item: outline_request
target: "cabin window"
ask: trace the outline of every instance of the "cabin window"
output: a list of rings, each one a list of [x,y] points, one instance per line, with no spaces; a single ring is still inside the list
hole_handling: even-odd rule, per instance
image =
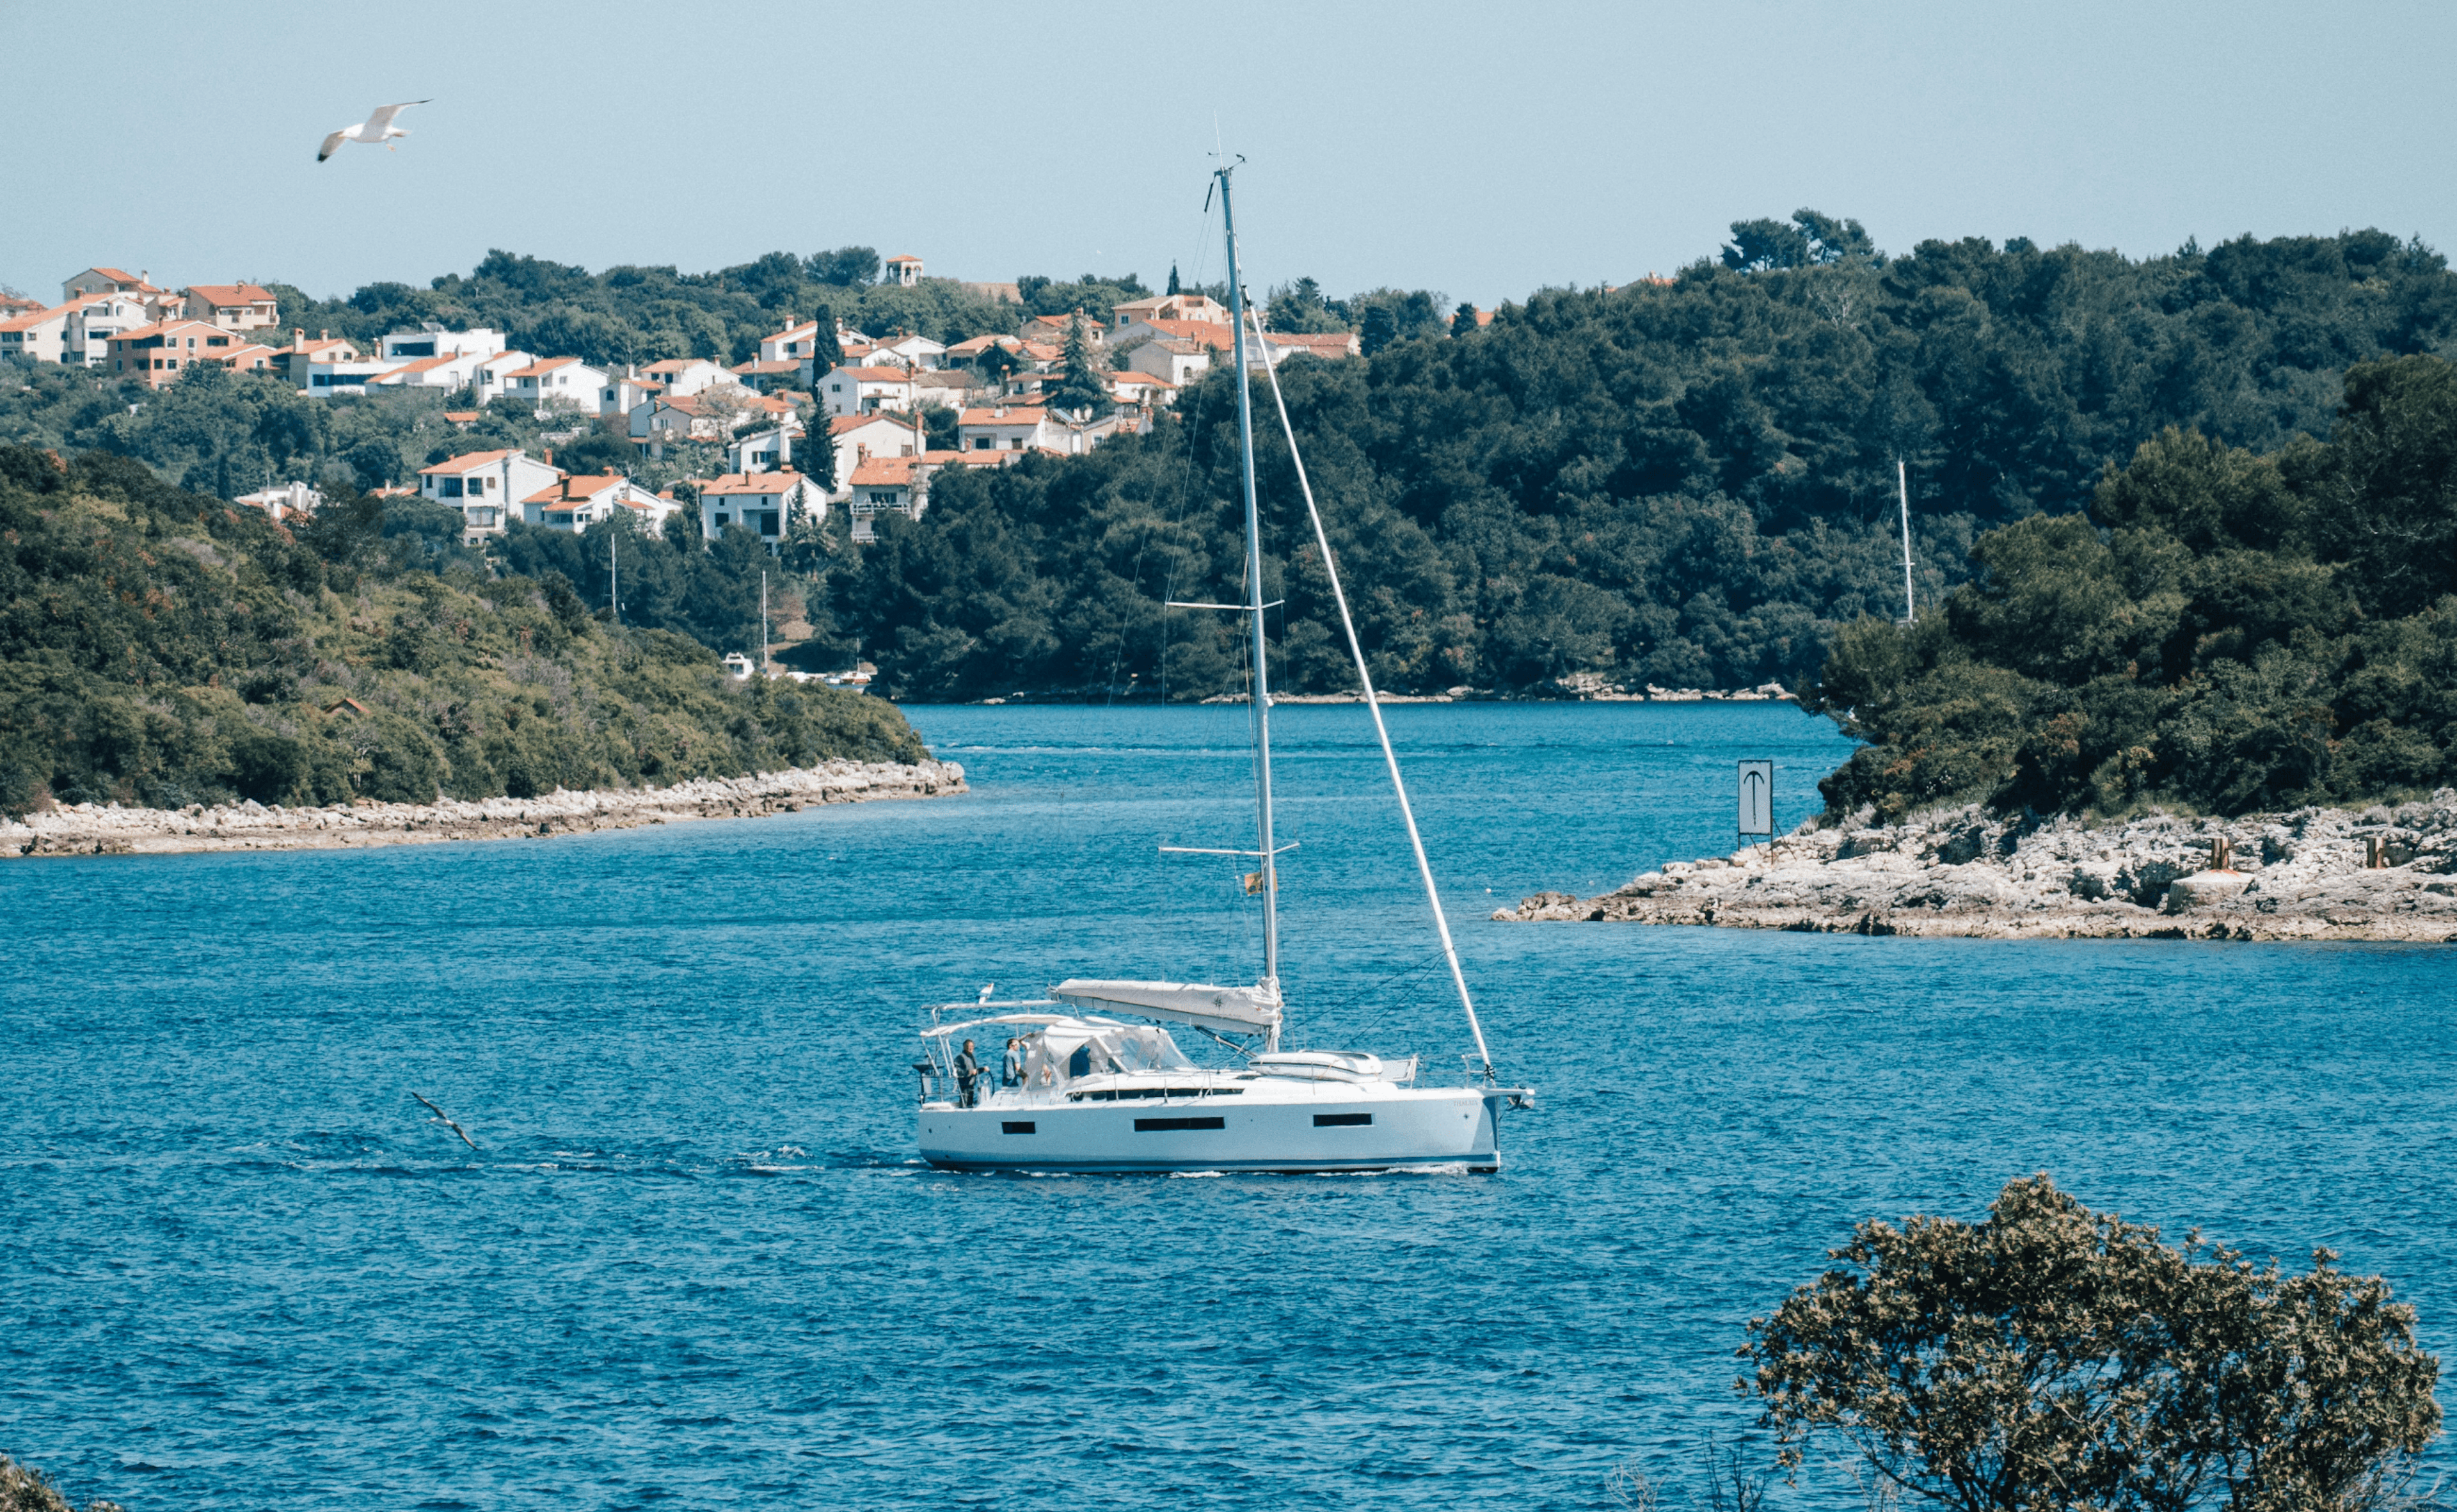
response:
[[[1028,1135],[1037,1133],[1037,1124],[1032,1121],[1003,1121],[1002,1126],[1002,1132],[1009,1135],[1020,1134]]]
[[[1313,1124],[1315,1128],[1370,1126],[1373,1122],[1373,1115],[1369,1112],[1353,1113],[1318,1113],[1313,1116]]]
[[[1135,1131],[1225,1130],[1225,1119],[1218,1116],[1205,1117],[1169,1117],[1137,1118],[1134,1122]]]

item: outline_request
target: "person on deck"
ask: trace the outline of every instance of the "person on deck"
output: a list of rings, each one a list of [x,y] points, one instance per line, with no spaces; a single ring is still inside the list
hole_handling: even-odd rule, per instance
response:
[[[960,1107],[971,1108],[977,1104],[976,1089],[983,1072],[975,1053],[975,1043],[967,1038],[955,1063],[955,1067],[960,1087]]]
[[[1024,1075],[1024,1057],[1020,1038],[1009,1038],[1002,1063],[1001,1086],[1006,1088],[1017,1088],[1022,1087]]]

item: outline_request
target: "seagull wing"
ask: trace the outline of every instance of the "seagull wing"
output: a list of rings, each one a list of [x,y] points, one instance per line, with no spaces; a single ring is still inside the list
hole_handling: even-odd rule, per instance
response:
[[[383,133],[389,129],[394,118],[398,113],[414,105],[431,102],[427,100],[418,100],[380,106],[372,112],[364,128],[374,138],[381,138]]]
[[[345,128],[332,133],[324,138],[319,152],[317,161],[321,162],[327,160],[339,148],[348,136],[352,129]]]

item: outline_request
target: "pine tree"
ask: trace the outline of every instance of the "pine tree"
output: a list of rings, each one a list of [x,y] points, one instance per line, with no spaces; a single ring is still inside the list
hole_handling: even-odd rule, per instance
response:
[[[1172,263],[1167,281],[1167,292],[1168,296],[1178,296],[1182,291],[1178,270],[1176,265]]]
[[[1071,318],[1063,351],[1061,382],[1047,393],[1049,406],[1063,411],[1091,412],[1110,401],[1101,365],[1091,351],[1080,309]]]
[[[842,363],[842,352],[836,337],[837,327],[831,306],[821,303],[815,312],[816,326],[812,342],[813,383],[815,390],[820,378]]]

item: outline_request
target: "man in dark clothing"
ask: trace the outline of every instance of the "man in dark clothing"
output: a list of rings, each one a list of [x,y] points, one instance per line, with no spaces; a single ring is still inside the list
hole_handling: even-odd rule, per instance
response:
[[[960,1106],[967,1108],[975,1106],[977,1086],[981,1076],[981,1067],[976,1056],[974,1041],[968,1039],[963,1044],[955,1065],[960,1096]]]
[[[1001,1086],[1004,1087],[1014,1088],[1022,1087],[1024,1076],[1024,1055],[1020,1039],[1010,1038],[1003,1058]]]
[[[1095,1052],[1091,1041],[1086,1041],[1076,1048],[1066,1065],[1069,1078],[1079,1078],[1092,1074],[1095,1064]]]

